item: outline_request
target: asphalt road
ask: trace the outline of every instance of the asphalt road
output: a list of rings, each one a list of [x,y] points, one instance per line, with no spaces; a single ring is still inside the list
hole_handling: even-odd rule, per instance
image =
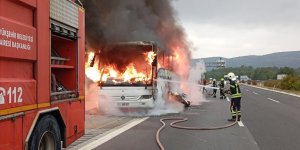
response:
[[[300,97],[297,97],[266,90],[261,89],[253,87],[242,85],[242,89],[243,94],[242,103],[243,123],[247,126],[261,150],[296,150],[300,149]]]
[[[98,150],[120,150],[118,149],[127,150],[160,150],[156,143],[155,136],[157,129],[161,126],[159,119],[167,117],[187,117],[190,119],[186,122],[180,124],[182,125],[196,127],[213,127],[226,125],[230,123],[226,120],[231,117],[229,110],[229,102],[226,100],[222,100],[210,98],[210,102],[206,102],[199,106],[193,106],[190,108],[179,114],[168,115],[156,117],[152,117],[106,142],[96,148]],[[257,144],[250,133],[247,127],[243,126],[242,123],[229,128],[219,130],[201,131],[181,130],[172,128],[168,126],[161,133],[160,139],[166,150],[200,150],[198,149],[208,150],[259,150]]]
[[[198,149],[210,150],[296,150],[300,149],[300,97],[292,96],[245,85],[241,85],[242,95],[242,121],[238,124],[232,127],[220,130],[202,131],[181,130],[168,127],[169,121],[165,130],[161,132],[160,138],[166,150],[200,150]],[[205,127],[220,126],[228,124],[227,118],[230,117],[228,101],[208,97],[209,102],[206,102],[201,105],[192,107],[179,114],[171,114],[163,116],[150,117],[144,121],[127,130],[121,131],[120,133],[110,137],[103,136],[100,140],[102,143],[94,149],[101,150],[153,150],[159,150],[155,140],[155,136],[157,129],[161,126],[159,119],[167,117],[186,117],[190,119],[186,122],[180,124],[182,125],[196,127]]]

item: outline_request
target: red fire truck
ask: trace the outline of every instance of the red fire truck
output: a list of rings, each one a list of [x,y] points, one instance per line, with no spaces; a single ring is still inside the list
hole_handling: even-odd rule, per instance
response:
[[[80,1],[62,0],[0,0],[0,149],[61,149],[61,146],[66,147],[84,134],[84,107],[85,103],[84,90],[84,49],[85,45],[84,16],[84,9],[80,6]]]

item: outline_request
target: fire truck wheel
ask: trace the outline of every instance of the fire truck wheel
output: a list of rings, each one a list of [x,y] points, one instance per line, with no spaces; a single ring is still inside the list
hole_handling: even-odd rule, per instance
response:
[[[42,117],[37,124],[33,132],[29,141],[29,150],[60,150],[61,148],[61,134],[59,128],[59,126],[55,118],[51,115],[47,115],[43,117]]]

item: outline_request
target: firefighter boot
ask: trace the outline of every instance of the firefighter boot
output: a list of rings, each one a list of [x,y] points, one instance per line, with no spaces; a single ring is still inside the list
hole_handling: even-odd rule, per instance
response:
[[[241,115],[238,115],[238,121],[242,120],[241,119]]]
[[[236,116],[232,116],[232,118],[230,119],[227,120],[229,121],[236,121]]]

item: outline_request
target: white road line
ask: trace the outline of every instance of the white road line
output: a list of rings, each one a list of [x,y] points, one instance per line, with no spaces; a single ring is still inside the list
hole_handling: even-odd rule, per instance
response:
[[[117,136],[133,127],[142,122],[148,119],[150,117],[146,117],[142,118],[136,119],[135,120],[120,128],[100,138],[99,138],[88,144],[87,144],[79,149],[80,150],[94,149],[95,148],[108,141]]]
[[[238,125],[241,127],[244,127],[244,123],[243,125],[242,121],[238,121]]]
[[[226,98],[229,103],[230,101],[230,100],[227,96]]]
[[[254,92],[252,92],[253,94],[258,95],[258,93]]]
[[[280,102],[271,98],[266,98],[269,100],[273,101],[277,103],[281,103]]]
[[[298,97],[300,97],[300,95],[293,94],[281,91],[275,90],[270,89],[256,86],[243,84],[243,85],[252,87],[265,90],[274,92],[288,95]]]

